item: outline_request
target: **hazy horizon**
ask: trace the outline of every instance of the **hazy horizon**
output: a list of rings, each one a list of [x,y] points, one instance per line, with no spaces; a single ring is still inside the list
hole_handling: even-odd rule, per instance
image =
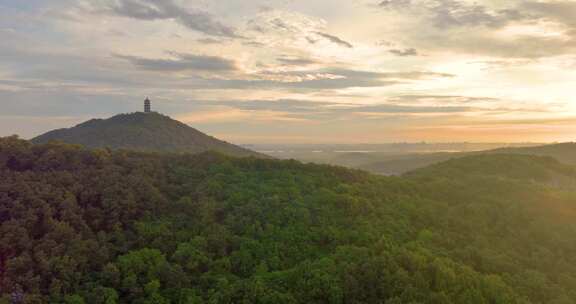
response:
[[[16,134],[26,139],[56,128],[70,127],[92,118],[105,118],[121,113],[140,111],[145,96],[152,98],[154,109],[221,139],[240,144],[383,143],[405,142],[544,143],[574,141],[576,128],[576,103],[573,99],[576,59],[576,2],[557,0],[384,0],[320,0],[316,1],[284,0],[215,0],[211,1],[157,0],[85,0],[25,1],[0,0],[0,137]]]

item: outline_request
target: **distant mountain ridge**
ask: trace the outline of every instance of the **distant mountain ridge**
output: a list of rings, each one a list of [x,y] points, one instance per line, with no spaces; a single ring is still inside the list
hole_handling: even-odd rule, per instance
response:
[[[74,144],[79,144],[89,148],[98,148],[125,149],[141,151],[160,152],[190,153],[194,154],[209,151],[215,151],[234,156],[246,156],[265,157],[264,155],[226,142],[205,134],[183,123],[156,112],[150,113],[137,112],[128,114],[120,114],[107,119],[92,119],[71,128],[59,129],[48,132],[32,139],[32,143],[46,143],[54,140]]]
[[[576,165],[576,143],[569,142],[565,143],[528,147],[500,148],[486,151],[466,152],[449,152],[427,153],[419,153],[393,156],[389,156],[388,159],[377,160],[368,162],[355,166],[357,168],[380,174],[391,175],[396,175],[401,174],[453,159],[469,156],[492,154],[508,154],[529,155],[551,157],[563,163],[572,165]]]

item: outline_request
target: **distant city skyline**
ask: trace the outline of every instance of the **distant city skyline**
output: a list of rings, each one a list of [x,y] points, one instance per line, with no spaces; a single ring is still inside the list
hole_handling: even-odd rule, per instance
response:
[[[28,1],[0,0],[0,136],[17,134],[27,139],[55,128],[69,127],[92,118],[106,118],[120,113],[141,111],[147,95],[153,102],[153,110],[168,115],[214,136],[235,143],[349,143],[428,142],[549,142],[576,141],[576,2],[564,0],[275,0],[107,0],[87,1],[81,0]]]

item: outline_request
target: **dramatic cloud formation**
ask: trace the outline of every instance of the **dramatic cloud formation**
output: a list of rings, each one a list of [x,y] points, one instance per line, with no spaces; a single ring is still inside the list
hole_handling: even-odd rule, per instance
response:
[[[68,126],[86,119],[139,110],[144,96],[150,96],[159,111],[182,119],[200,129],[233,142],[254,141],[354,142],[358,141],[483,140],[536,141],[572,140],[576,124],[576,104],[573,90],[576,68],[576,2],[567,0],[326,0],[304,1],[268,0],[96,0],[12,1],[0,0],[0,135],[18,134],[29,137],[51,128]]]
[[[224,25],[216,20],[213,16],[205,12],[197,10],[186,9],[178,5],[173,0],[115,0],[104,4],[98,11],[136,19],[147,20],[167,20],[172,19],[191,29],[210,35],[221,36],[226,36],[230,37],[235,36],[234,29]]]
[[[554,1],[492,1],[486,4],[452,0],[387,0],[379,2],[377,6],[389,15],[408,15],[413,17],[411,29],[420,28],[419,32],[408,32],[415,45],[431,50],[456,51],[463,53],[513,58],[539,58],[572,53],[576,46],[576,41],[573,34],[574,28],[574,2]]]

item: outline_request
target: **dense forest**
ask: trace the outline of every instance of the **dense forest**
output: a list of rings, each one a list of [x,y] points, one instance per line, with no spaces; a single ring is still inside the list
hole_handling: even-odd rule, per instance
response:
[[[257,158],[234,158],[211,152],[194,155],[161,154],[107,150],[88,150],[78,146],[54,143],[35,145],[15,137],[0,138],[0,303],[271,303],[461,303],[482,304],[535,303],[568,304],[576,301],[576,170],[551,158],[523,155],[482,155],[453,160],[399,177],[372,176],[368,173],[336,167]]]

